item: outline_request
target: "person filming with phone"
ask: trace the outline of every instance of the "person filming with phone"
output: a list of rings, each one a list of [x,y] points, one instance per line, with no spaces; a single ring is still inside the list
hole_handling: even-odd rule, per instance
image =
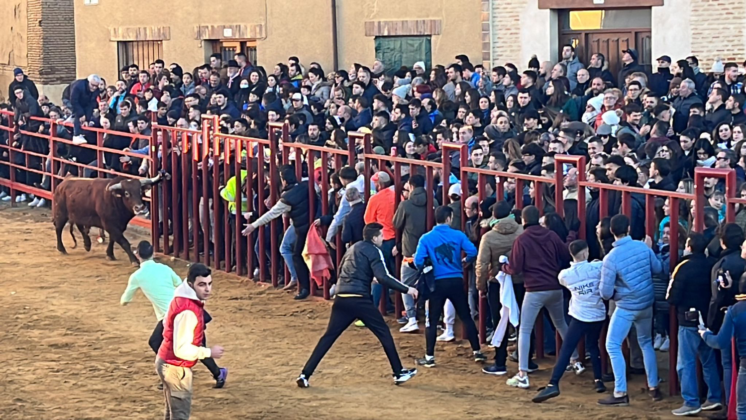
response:
[[[705,253],[708,242],[702,233],[691,232],[687,239],[684,257],[674,270],[667,294],[667,301],[676,308],[678,323],[678,337],[677,372],[681,386],[681,395],[684,402],[681,407],[672,411],[674,415],[681,416],[694,415],[703,410],[717,410],[722,408],[722,395],[720,385],[720,380],[715,353],[702,339],[698,334],[698,327],[701,319],[706,316],[711,296],[710,275],[713,263],[709,261]],[[706,403],[700,404],[697,375],[697,361],[698,357],[701,363],[704,381],[708,388]]]

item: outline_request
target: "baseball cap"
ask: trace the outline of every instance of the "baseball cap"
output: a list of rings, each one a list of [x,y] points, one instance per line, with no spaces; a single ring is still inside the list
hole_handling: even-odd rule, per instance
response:
[[[672,63],[670,56],[666,55],[664,55],[658,58],[657,57],[657,61],[664,61],[670,64]]]
[[[14,74],[14,76],[16,76],[20,74],[24,74],[22,69],[20,68],[15,68],[13,72]]]
[[[633,59],[637,60],[638,58],[638,53],[636,49],[632,48],[624,50],[623,49],[622,53],[629,53],[632,57]]]
[[[291,98],[291,100],[297,100],[302,101],[303,99],[303,97],[301,93],[294,93]]]
[[[456,183],[449,186],[448,195],[453,195],[462,196],[462,189],[460,184]]]

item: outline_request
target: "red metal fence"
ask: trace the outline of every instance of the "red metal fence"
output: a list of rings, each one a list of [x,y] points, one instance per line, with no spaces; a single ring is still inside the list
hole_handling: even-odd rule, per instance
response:
[[[0,186],[8,187],[13,198],[19,191],[51,200],[53,190],[68,171],[91,169],[98,177],[113,176],[138,177],[133,172],[124,173],[107,168],[105,154],[143,159],[150,176],[163,169],[172,174],[172,179],[151,190],[151,220],[137,220],[133,223],[150,227],[157,252],[207,264],[222,270],[278,286],[281,266],[285,283],[289,282],[289,273],[279,256],[279,242],[288,226],[288,219],[276,219],[267,226],[260,227],[249,241],[241,233],[247,217],[251,220],[264,214],[278,201],[282,188],[277,171],[278,165],[294,163],[298,180],[308,177],[310,209],[314,209],[318,198],[322,214],[327,214],[330,196],[330,170],[338,171],[344,165],[358,161],[363,163],[365,185],[369,185],[373,167],[389,172],[394,180],[395,206],[401,201],[402,173],[424,173],[427,187],[434,191],[435,179],[440,178],[442,186],[441,204],[448,204],[449,174],[455,172],[466,190],[469,177],[476,178],[480,202],[486,198],[487,177],[495,177],[495,194],[498,199],[505,199],[504,181],[515,184],[516,208],[522,208],[524,185],[533,184],[531,202],[543,212],[546,204],[551,204],[560,216],[564,214],[563,170],[567,165],[578,168],[577,214],[580,222],[579,238],[586,237],[586,187],[599,190],[599,221],[609,214],[609,194],[621,194],[621,208],[610,210],[632,216],[632,193],[645,196],[645,233],[655,239],[658,227],[654,211],[656,197],[670,200],[670,220],[679,220],[679,200],[690,200],[697,211],[692,230],[703,231],[704,177],[723,178],[726,188],[727,221],[734,221],[736,204],[746,204],[746,199],[735,198],[736,180],[734,170],[698,168],[695,172],[695,194],[687,194],[588,182],[586,178],[585,158],[574,156],[556,156],[554,178],[493,171],[469,167],[467,145],[444,143],[442,163],[379,155],[372,153],[369,135],[350,132],[348,149],[335,149],[291,142],[287,125],[270,123],[268,139],[249,138],[222,133],[217,116],[203,119],[202,132],[154,125],[150,136],[84,127],[89,136],[95,136],[95,144],[74,145],[71,141],[58,135],[56,126],[70,126],[44,118],[35,119],[49,128],[46,134],[21,131],[22,135],[37,137],[48,142],[50,152],[46,154],[21,149],[13,145],[12,113],[6,113],[12,123],[0,128],[7,132],[10,140],[8,145],[0,144],[0,168],[8,168],[9,178],[0,178]],[[151,148],[148,156],[104,147],[105,138],[117,135],[134,140],[147,139]],[[677,322],[673,306],[670,313],[669,387],[672,394],[676,392]],[[69,160],[54,153],[58,144],[94,150],[97,158],[95,162],[82,163]],[[248,181],[243,189],[238,181],[234,199],[235,211],[231,212],[219,193],[229,179],[245,170]],[[15,173],[22,170],[51,177],[51,191],[17,182]],[[484,343],[486,336],[486,297],[479,296],[479,334]],[[427,228],[433,226],[435,195],[428,194]],[[330,284],[324,283],[319,291],[312,280],[312,294],[328,300]],[[543,357],[542,322],[537,322],[537,357]],[[51,172],[29,163],[31,157],[51,161]],[[334,258],[338,266],[343,253],[343,245],[338,233]],[[670,229],[670,244],[678,244],[678,229]],[[401,296],[394,296],[397,317],[402,313]],[[383,291],[380,308],[385,315],[388,291]],[[677,264],[678,253],[671,252],[671,269]],[[364,146],[363,154],[357,154],[355,145],[360,140]],[[452,157],[460,164],[458,170],[452,171]],[[461,209],[465,208],[467,191],[461,196]],[[397,271],[402,263],[402,255],[396,257]],[[554,188],[554,196],[544,193]],[[365,187],[365,200],[371,192]],[[402,233],[397,232],[397,243]]]

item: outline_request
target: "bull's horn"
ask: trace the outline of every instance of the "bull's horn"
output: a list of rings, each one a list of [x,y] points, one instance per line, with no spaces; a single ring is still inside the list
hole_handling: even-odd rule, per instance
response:
[[[109,191],[120,190],[122,189],[122,187],[121,183],[117,183],[109,186],[108,189]]]
[[[160,172],[156,177],[152,178],[139,179],[142,187],[146,186],[151,185],[160,181],[160,176],[161,178]]]

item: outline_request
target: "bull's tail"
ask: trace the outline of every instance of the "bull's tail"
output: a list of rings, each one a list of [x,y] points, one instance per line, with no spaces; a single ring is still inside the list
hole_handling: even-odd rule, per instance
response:
[[[70,236],[71,236],[74,243],[73,247],[71,248],[73,249],[77,248],[77,242],[76,238],[74,234],[74,225],[75,224],[71,223],[69,225],[69,230]]]

